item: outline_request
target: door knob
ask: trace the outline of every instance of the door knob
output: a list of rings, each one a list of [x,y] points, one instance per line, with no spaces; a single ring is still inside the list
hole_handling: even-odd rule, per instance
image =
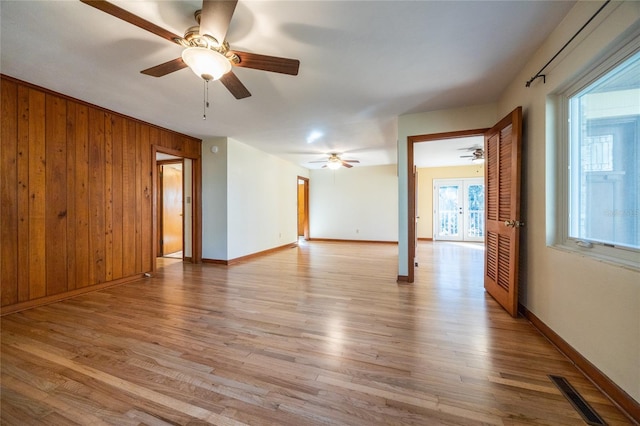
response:
[[[522,222],[515,220],[507,220],[503,223],[508,227],[512,227],[517,228],[522,227],[524,226],[524,222]]]

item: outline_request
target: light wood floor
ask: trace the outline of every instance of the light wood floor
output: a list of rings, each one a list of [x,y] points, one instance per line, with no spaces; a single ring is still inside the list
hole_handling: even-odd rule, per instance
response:
[[[330,424],[372,425],[376,424],[457,425],[493,424],[518,425],[583,425],[583,421],[547,378],[548,373],[565,376],[610,425],[628,423],[624,416],[524,319],[512,319],[482,290],[482,246],[447,243],[421,243],[415,285],[397,285],[397,245],[315,242],[231,266],[184,264],[173,259],[158,259],[163,265],[154,277],[1,318],[1,420],[4,425],[47,424],[120,425],[213,424],[292,425]]]

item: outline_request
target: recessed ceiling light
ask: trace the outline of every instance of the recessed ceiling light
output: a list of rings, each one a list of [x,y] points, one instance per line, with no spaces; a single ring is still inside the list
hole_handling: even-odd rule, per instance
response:
[[[312,131],[307,138],[307,143],[311,144],[312,143],[313,143],[319,139],[323,136],[323,133],[319,131]]]

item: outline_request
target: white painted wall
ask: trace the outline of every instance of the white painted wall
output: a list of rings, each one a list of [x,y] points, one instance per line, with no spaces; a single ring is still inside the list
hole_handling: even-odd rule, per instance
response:
[[[308,170],[229,138],[211,138],[202,142],[202,159],[203,259],[229,260],[296,242],[297,238],[297,176],[308,177]],[[211,152],[211,146],[218,146],[217,154]]]
[[[398,229],[398,182],[395,165],[356,167],[350,169],[342,168],[337,170],[317,169],[310,171],[310,237],[348,240],[397,241]]]
[[[228,254],[228,259],[232,259],[277,247],[297,241],[297,176],[308,177],[308,170],[234,140],[228,138],[228,184],[227,188],[228,202]]]
[[[602,2],[577,2],[565,19],[509,85],[497,105],[497,113],[491,122],[476,122],[482,127],[491,125],[519,105],[523,106],[524,122],[522,209],[526,226],[522,231],[521,252],[522,285],[520,302],[637,401],[640,401],[640,273],[548,246],[554,236],[555,158],[555,131],[550,98],[554,92],[584,70],[592,62],[611,51],[610,44],[633,28],[638,29],[640,20],[640,1],[628,1],[611,3],[546,71],[546,85],[539,79],[528,89],[525,84],[592,15]],[[400,215],[400,247],[399,274],[406,274],[408,248],[406,242],[408,227],[405,217],[407,208],[406,153],[406,135],[435,132],[431,116],[428,112],[421,127],[419,117],[399,117]],[[465,123],[446,123],[447,130],[462,130],[470,127],[464,112]]]
[[[640,402],[640,272],[599,261],[552,247],[554,233],[555,161],[555,137],[550,96],[587,67],[589,63],[601,55],[612,52],[610,44],[626,30],[633,27],[640,30],[640,2],[611,3],[586,30],[587,34],[576,39],[567,53],[559,58],[546,72],[546,85],[540,80],[525,88],[525,83],[600,6],[602,2],[578,2],[561,25],[518,77],[508,88],[499,103],[499,116],[505,115],[518,105],[522,105],[525,122],[523,166],[523,208],[525,212],[521,253],[523,270],[520,302],[636,400]]]
[[[220,137],[203,140],[201,153],[202,165],[202,258],[207,259],[228,260],[227,249],[228,242],[227,235],[227,155],[227,138]],[[217,146],[218,152],[214,154],[210,151],[213,146]]]
[[[399,215],[399,230],[398,234],[399,240],[399,276],[406,276],[408,272],[408,211],[407,150],[407,137],[412,136],[492,127],[497,121],[497,104],[492,104],[420,113],[400,116],[398,120],[398,153],[399,201],[398,205]]]

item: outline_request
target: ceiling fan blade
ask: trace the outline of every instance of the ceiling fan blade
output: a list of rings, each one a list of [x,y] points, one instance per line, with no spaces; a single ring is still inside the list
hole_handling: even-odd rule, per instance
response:
[[[230,22],[237,4],[237,0],[203,0],[200,21],[200,35],[207,34],[214,37],[221,45],[225,40]]]
[[[244,67],[261,70],[292,75],[298,75],[300,61],[295,59],[282,58],[239,51],[230,51],[239,57],[240,62],[234,65],[240,67]]]
[[[93,7],[113,16],[131,24],[155,34],[172,42],[179,44],[178,40],[183,38],[164,29],[117,6],[104,0],[80,0],[81,2]]]
[[[342,160],[343,162],[354,163],[360,163],[360,161],[358,160]]]
[[[233,95],[237,99],[242,99],[251,96],[251,94],[248,90],[233,72],[229,70],[229,72],[223,75],[220,80],[223,84]]]
[[[341,161],[342,165],[347,168],[351,168],[354,167],[350,164],[344,161]]]
[[[161,77],[171,73],[182,69],[187,67],[187,64],[180,57],[175,59],[156,66],[141,71],[141,73],[147,75],[155,77]]]

